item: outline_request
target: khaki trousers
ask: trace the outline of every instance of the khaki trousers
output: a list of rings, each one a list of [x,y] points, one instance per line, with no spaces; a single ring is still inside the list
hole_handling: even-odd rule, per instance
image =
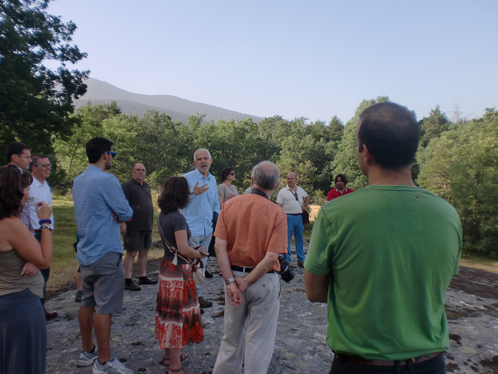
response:
[[[244,374],[263,374],[267,372],[273,353],[277,324],[280,302],[280,294],[281,288],[279,275],[275,273],[266,274],[244,291],[242,303],[236,307],[232,306],[225,290],[224,334],[214,369],[212,374],[241,374],[244,361]],[[247,273],[233,271],[235,277],[245,277]]]

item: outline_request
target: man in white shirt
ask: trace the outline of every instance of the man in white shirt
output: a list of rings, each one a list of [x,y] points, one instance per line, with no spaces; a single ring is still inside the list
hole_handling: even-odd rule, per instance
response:
[[[297,173],[292,172],[287,175],[287,185],[278,192],[276,204],[282,207],[287,216],[288,234],[288,253],[286,257],[287,261],[291,264],[291,253],[290,244],[293,234],[295,239],[296,250],[298,265],[300,267],[304,267],[304,262],[305,258],[303,244],[303,237],[304,227],[302,217],[302,212],[308,209],[310,197],[302,188],[297,186]]]
[[[51,165],[47,156],[40,154],[36,154],[32,156],[31,170],[33,177],[33,181],[30,187],[29,195],[30,209],[30,220],[37,240],[40,240],[41,236],[39,221],[36,210],[36,204],[39,202],[44,202],[52,206],[51,189],[46,179],[50,176],[51,170]],[[46,284],[48,280],[50,272],[50,268],[40,270],[45,282],[43,294],[45,295]],[[57,312],[45,312],[47,319],[53,318],[57,316]],[[54,218],[52,213],[50,220],[50,227],[52,231],[54,228]],[[42,305],[44,305],[44,297],[42,300]]]

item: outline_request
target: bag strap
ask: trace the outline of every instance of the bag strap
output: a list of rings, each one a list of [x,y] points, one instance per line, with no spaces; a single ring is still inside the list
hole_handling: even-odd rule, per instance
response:
[[[288,190],[290,191],[299,203],[302,208],[302,205],[298,198],[297,192],[295,193],[289,188]]]
[[[172,252],[175,256],[175,257],[172,262],[176,267],[177,263],[177,256],[184,260],[194,268],[195,266],[192,260],[186,258],[179,254],[178,249],[174,247],[168,242],[164,236],[161,226],[160,221],[160,217],[158,217],[157,224],[159,233],[164,244],[166,245],[170,252]]]

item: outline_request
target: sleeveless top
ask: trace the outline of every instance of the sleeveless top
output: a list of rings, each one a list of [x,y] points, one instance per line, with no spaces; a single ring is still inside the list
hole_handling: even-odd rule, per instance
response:
[[[44,281],[41,272],[39,271],[31,277],[26,277],[20,274],[24,265],[27,261],[21,257],[15,249],[5,252],[0,252],[0,296],[4,296],[10,294],[20,292],[28,288],[32,293],[41,298],[43,297],[43,291]]]

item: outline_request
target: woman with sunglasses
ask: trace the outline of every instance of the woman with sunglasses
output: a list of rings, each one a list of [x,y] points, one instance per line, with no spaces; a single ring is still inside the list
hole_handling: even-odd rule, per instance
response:
[[[25,225],[19,218],[20,213],[29,196],[29,188],[33,179],[30,173],[14,165],[0,166],[0,373],[5,374],[21,373],[26,374],[34,374],[45,373],[47,341],[45,314],[40,299],[43,295],[44,282],[41,273],[37,272],[30,277],[22,273],[24,264],[29,261],[39,268],[44,269],[49,267],[52,257],[52,242],[50,226],[51,207],[44,202],[36,203],[37,213],[40,220],[41,238],[40,244],[33,236]]]
[[[230,199],[234,197],[238,196],[237,190],[236,186],[232,184],[235,179],[235,173],[233,168],[227,167],[222,170],[221,175],[221,183],[218,187],[218,194],[220,206],[220,209],[224,203]]]

